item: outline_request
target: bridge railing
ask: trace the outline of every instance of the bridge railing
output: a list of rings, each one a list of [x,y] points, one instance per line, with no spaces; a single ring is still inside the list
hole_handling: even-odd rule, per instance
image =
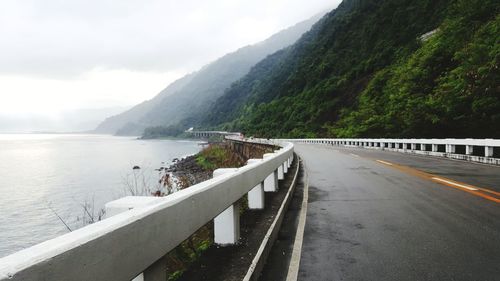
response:
[[[259,197],[259,192],[270,189],[264,185],[271,185],[275,190],[280,173],[286,172],[293,159],[293,144],[288,142],[280,142],[282,148],[272,153],[264,155],[264,159],[252,159],[248,165],[235,169],[223,169],[214,171],[214,178],[165,197],[151,199],[130,197],[116,201],[113,208],[115,215],[96,223],[26,249],[0,259],[0,281],[13,280],[131,280],[138,277],[143,280],[166,280],[162,258],[170,251],[208,222],[214,219],[215,240],[230,242],[238,237],[239,225],[234,225],[238,212],[234,212],[234,204],[247,193],[253,198]]]
[[[289,141],[300,143],[319,144],[338,146],[347,146],[374,149],[388,150],[400,152],[443,157],[490,164],[496,165],[500,165],[500,139],[367,139],[345,138],[347,139],[290,139]]]

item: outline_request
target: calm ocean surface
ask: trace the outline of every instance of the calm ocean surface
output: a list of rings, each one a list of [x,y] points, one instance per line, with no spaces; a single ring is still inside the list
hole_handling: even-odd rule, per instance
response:
[[[201,147],[194,141],[152,140],[139,140],[129,137],[119,137],[99,135],[55,135],[33,134],[0,134],[0,257],[68,232],[68,230],[53,212],[55,211],[72,229],[81,228],[83,211],[81,204],[94,202],[96,211],[103,207],[105,203],[126,195],[126,178],[132,174],[132,167],[138,165],[152,184],[159,178],[154,169],[168,165],[174,159],[198,152]]]

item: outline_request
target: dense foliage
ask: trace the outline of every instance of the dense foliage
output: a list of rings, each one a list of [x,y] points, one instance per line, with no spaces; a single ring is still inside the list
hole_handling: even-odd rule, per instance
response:
[[[212,171],[219,168],[229,168],[240,167],[245,165],[245,159],[244,159],[234,151],[233,151],[226,145],[222,143],[212,144],[206,147],[197,155],[196,160],[197,164],[204,169]]]
[[[345,0],[338,8],[327,15],[294,45],[268,57],[252,68],[249,74],[231,86],[201,123],[205,128],[218,127],[263,136],[310,137],[314,136],[401,137],[500,137],[500,109],[498,60],[499,54],[499,2],[492,0],[383,0]],[[431,31],[437,31],[424,40],[420,36]]]
[[[382,136],[386,135],[408,137],[500,137],[500,93],[499,89],[500,19],[498,12],[498,5],[491,1],[457,1],[451,8],[450,12],[454,17],[445,21],[437,32],[417,50],[407,58],[377,72],[359,98],[359,103],[356,108],[343,112],[341,121],[332,130],[333,134],[341,136]]]
[[[170,126],[165,126],[167,127],[161,126],[149,127],[145,129],[142,138],[145,139],[150,139],[159,138],[167,136],[174,137],[178,137],[184,134],[184,130],[180,126],[176,125],[172,125]]]

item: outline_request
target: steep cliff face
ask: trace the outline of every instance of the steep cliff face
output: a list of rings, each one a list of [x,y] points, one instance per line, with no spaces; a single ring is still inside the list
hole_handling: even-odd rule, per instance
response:
[[[130,134],[132,135],[141,134],[146,127],[157,126],[167,126],[182,123],[187,125],[205,112],[216,99],[223,95],[225,89],[249,72],[251,67],[268,55],[292,44],[318,20],[323,15],[319,15],[298,24],[276,34],[264,41],[257,44],[244,47],[217,60],[198,71],[176,81],[151,100],[144,102],[121,114],[107,119],[97,128],[95,132],[106,133]]]
[[[499,2],[490,0],[423,0],[419,1],[401,0],[345,0],[336,10],[329,13],[292,46],[267,57],[252,68],[248,74],[232,85],[201,120],[200,125],[207,128],[218,127],[263,136],[279,136],[302,137],[314,136],[403,137],[500,137],[500,129],[492,132],[491,128],[500,128],[499,60]]]

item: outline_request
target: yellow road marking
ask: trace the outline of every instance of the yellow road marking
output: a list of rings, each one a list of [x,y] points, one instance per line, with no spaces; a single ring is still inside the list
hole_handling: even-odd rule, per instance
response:
[[[381,160],[375,160],[375,161],[392,167],[393,168],[412,175],[438,183],[443,185],[461,190],[494,202],[500,203],[500,193],[498,192],[464,183],[455,181],[447,178],[439,177],[435,175],[402,165],[396,164]]]
[[[378,162],[386,165],[393,166],[393,164],[382,160],[375,160]]]
[[[436,181],[442,182],[453,185],[464,188],[470,190],[476,191],[480,189],[476,188],[470,187],[469,186],[457,183],[440,178],[436,177],[434,177],[430,178]]]

